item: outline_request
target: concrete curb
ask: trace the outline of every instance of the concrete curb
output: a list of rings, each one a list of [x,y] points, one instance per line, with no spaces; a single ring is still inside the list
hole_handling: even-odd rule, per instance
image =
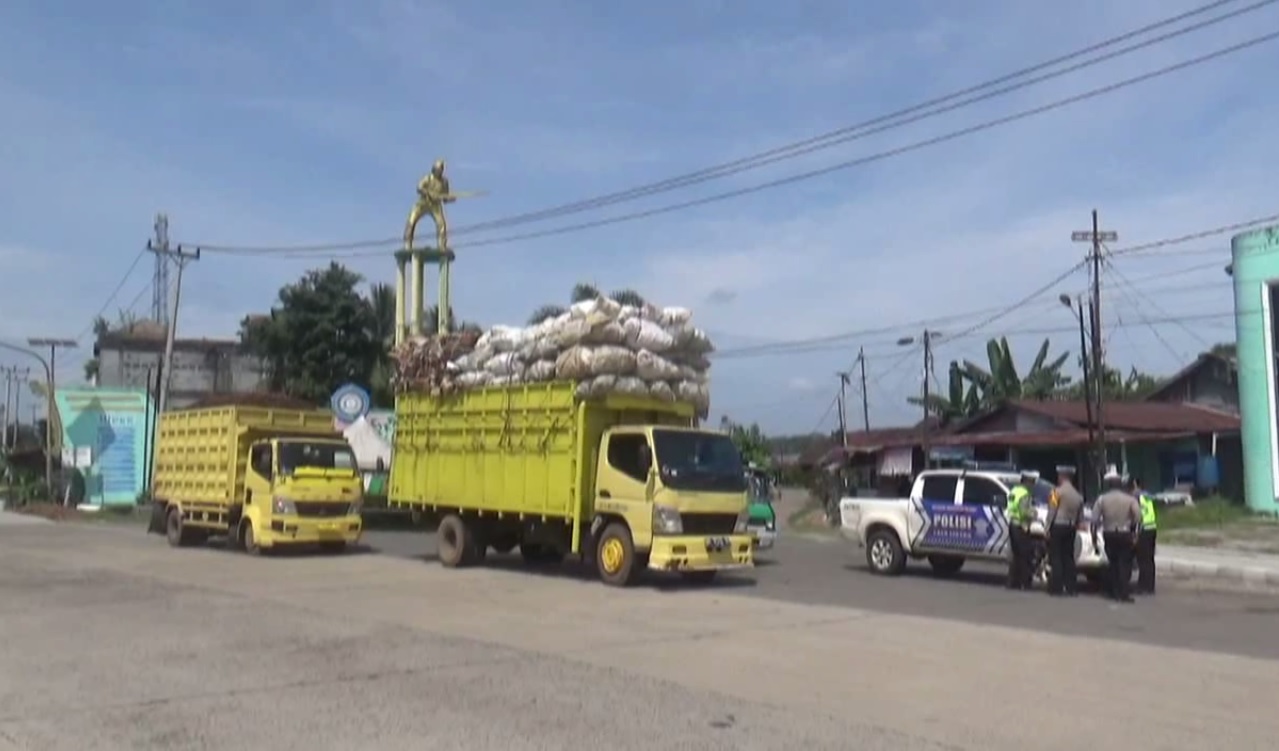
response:
[[[1257,586],[1279,587],[1279,570],[1257,566],[1252,566],[1157,556],[1156,563],[1158,572],[1201,579],[1213,579]]]
[[[29,526],[49,524],[55,523],[50,520],[39,517],[28,515],[10,511],[0,510],[0,527],[9,526]]]

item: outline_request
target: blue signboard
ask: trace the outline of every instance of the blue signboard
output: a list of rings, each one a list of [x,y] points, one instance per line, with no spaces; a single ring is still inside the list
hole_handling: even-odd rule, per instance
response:
[[[92,505],[132,505],[142,490],[151,449],[149,433],[154,424],[154,405],[144,390],[82,387],[57,390],[55,402],[62,431],[61,440],[64,460],[88,461],[77,466],[85,481],[85,503]]]
[[[916,501],[912,502],[917,518],[923,522],[915,534],[912,547],[922,550],[931,550],[999,554],[1007,544],[1008,530],[1003,510],[995,506],[977,505],[957,505],[952,501]]]
[[[368,391],[356,384],[348,383],[338,388],[331,397],[330,406],[337,420],[343,423],[352,423],[368,413],[372,405],[371,397]]]

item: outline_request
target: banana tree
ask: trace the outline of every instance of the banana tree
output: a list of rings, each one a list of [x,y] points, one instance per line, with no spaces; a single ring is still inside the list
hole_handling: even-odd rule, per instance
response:
[[[981,407],[980,396],[975,386],[967,382],[965,371],[958,362],[951,362],[948,374],[948,389],[946,395],[930,393],[926,399],[919,397],[911,397],[907,400],[912,404],[925,407],[926,414],[938,417],[943,424],[975,414]]]

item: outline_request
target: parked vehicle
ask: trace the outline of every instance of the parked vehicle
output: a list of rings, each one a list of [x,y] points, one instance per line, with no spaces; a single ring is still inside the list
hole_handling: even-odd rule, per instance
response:
[[[770,473],[766,470],[758,467],[752,463],[747,469],[748,491],[748,515],[747,530],[753,537],[755,550],[764,550],[772,548],[778,535],[776,514],[773,504],[776,494],[776,486]]]
[[[226,536],[231,544],[250,553],[290,545],[317,545],[335,553],[360,540],[362,485],[351,449],[333,427],[333,417],[326,411],[233,406],[167,411],[158,421],[150,532],[165,534],[173,547],[200,544],[212,536]]]
[[[937,575],[954,575],[970,559],[1005,561],[1010,553],[1008,546],[1008,525],[1005,509],[1010,490],[1020,481],[1018,472],[959,469],[922,471],[915,479],[909,497],[892,499],[848,498],[840,500],[841,533],[865,548],[867,563],[873,573],[888,575],[902,574],[909,560],[926,559]],[[1095,580],[1106,566],[1103,552],[1094,546],[1088,529],[1090,514],[1084,514],[1076,544],[1076,560],[1080,574]],[[1034,564],[1041,578],[1045,573],[1044,525],[1051,486],[1041,479],[1032,493],[1037,516],[1030,531],[1037,541]]]
[[[603,582],[620,587],[634,582],[644,569],[677,572],[692,580],[709,581],[720,571],[753,565],[752,538],[747,532],[746,482],[739,454],[728,435],[697,428],[693,404],[617,394],[589,400],[578,399],[572,381],[492,387],[445,396],[409,392],[399,395],[389,490],[389,506],[419,512],[438,521],[438,557],[446,568],[481,563],[490,548],[501,554],[518,548],[528,564],[555,563],[572,553],[593,564]]]

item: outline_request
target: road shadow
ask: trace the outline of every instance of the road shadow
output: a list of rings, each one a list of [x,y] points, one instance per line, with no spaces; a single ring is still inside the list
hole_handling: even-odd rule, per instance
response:
[[[954,574],[938,575],[926,566],[907,566],[900,576],[901,579],[918,581],[935,581],[991,589],[1006,589],[1007,576],[1006,572],[997,570],[962,570]],[[1104,595],[1101,586],[1088,581],[1081,576],[1078,585],[1079,595]],[[842,567],[847,571],[870,577],[884,578],[873,574],[865,564],[847,563]],[[1041,582],[1034,585],[1034,592],[1046,593],[1045,585]]]
[[[558,564],[529,564],[518,554],[498,554],[490,551],[484,562],[471,568],[494,570],[513,573],[523,576],[535,576],[551,579],[588,582],[598,582],[600,578],[593,567],[579,560],[570,559]],[[662,592],[700,591],[751,588],[757,585],[755,579],[749,576],[749,570],[723,571],[711,582],[703,584],[683,580],[677,573],[646,570],[641,573],[635,586]],[[439,556],[433,552],[410,557],[421,562],[439,565]]]

